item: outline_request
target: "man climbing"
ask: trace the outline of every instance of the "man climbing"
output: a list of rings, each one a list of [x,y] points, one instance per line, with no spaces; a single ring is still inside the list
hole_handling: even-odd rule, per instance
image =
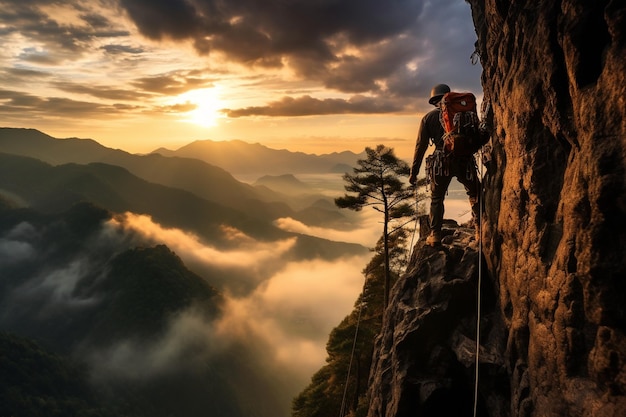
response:
[[[475,161],[472,155],[462,157],[446,154],[443,148],[444,144],[443,137],[445,132],[440,119],[440,103],[444,95],[450,91],[450,87],[444,83],[433,86],[429,103],[436,107],[426,114],[422,119],[419,127],[409,181],[412,185],[416,183],[419,170],[424,156],[431,141],[436,147],[432,155],[426,158],[426,173],[429,179],[431,188],[431,200],[429,218],[431,231],[425,242],[433,247],[441,243],[441,234],[444,212],[444,198],[453,176],[465,187],[471,207],[472,215],[476,229],[476,240],[478,240],[480,224],[479,219],[480,206],[479,202],[481,185],[479,180]]]

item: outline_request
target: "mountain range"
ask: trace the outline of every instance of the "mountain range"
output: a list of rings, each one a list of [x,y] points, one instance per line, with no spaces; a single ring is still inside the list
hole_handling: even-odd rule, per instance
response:
[[[334,206],[332,200],[292,175],[261,177],[257,184],[243,184],[222,168],[194,158],[158,154],[136,155],[103,146],[89,139],[56,139],[36,130],[2,128],[0,138],[0,341],[11,356],[0,356],[0,415],[19,415],[25,409],[29,415],[160,416],[201,417],[211,408],[211,415],[229,417],[287,415],[294,375],[287,371],[278,375],[262,356],[264,339],[253,334],[219,336],[220,319],[231,314],[226,299],[249,295],[289,262],[328,262],[369,252],[366,246],[286,231],[275,226],[276,219],[290,217],[306,224],[356,226]],[[46,381],[28,376],[34,360],[45,371]],[[158,240],[164,235],[179,253]]]
[[[35,129],[0,128],[0,152],[34,158],[54,166],[71,163],[82,165],[93,163],[112,165],[123,168],[131,174],[148,182],[187,191],[201,198],[242,213],[252,218],[269,221],[282,217],[289,217],[305,222],[324,222],[327,226],[335,224],[345,226],[346,218],[331,204],[320,211],[318,199],[333,200],[321,195],[285,195],[284,188],[277,191],[265,184],[256,187],[237,180],[233,175],[222,168],[192,157],[166,156],[154,153],[146,155],[131,154],[122,150],[107,148],[90,139],[57,139]],[[320,169],[319,173],[325,173],[328,166],[342,161],[356,160],[356,155],[349,153],[341,153],[343,159],[272,150],[262,147],[236,142],[237,157],[225,158],[224,154],[233,146],[231,142],[194,142],[198,146],[207,146],[216,151],[222,161],[239,159],[245,148],[247,154],[253,154],[258,148],[263,151],[257,159],[263,161],[262,156],[273,155],[270,162],[258,162],[259,170],[263,164],[269,171],[282,167],[309,166],[308,170]],[[311,219],[309,207],[317,203],[317,217]],[[310,162],[306,164],[301,163],[303,158]],[[200,156],[208,152],[198,152]]]
[[[171,150],[160,148],[152,152],[166,156],[190,157],[199,159],[213,165],[218,166],[235,175],[275,175],[313,173],[340,173],[349,172],[359,158],[363,157],[364,153],[358,155],[352,152],[348,151],[319,155],[308,154],[301,152],[293,152],[286,150],[275,150],[258,143],[251,144],[240,140],[222,141],[200,140],[186,145],[176,150]]]

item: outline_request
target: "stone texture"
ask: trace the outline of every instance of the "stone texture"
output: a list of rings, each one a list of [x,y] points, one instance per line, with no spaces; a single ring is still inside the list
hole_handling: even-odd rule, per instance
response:
[[[487,278],[487,263],[478,263],[482,249],[475,240],[474,228],[461,227],[452,221],[446,221],[444,225],[442,245],[434,247],[426,245],[422,236],[415,249],[410,268],[394,287],[390,299],[390,307],[385,312],[383,329],[376,342],[370,382],[370,403],[369,416],[471,416],[473,412],[475,379],[478,284],[480,274],[481,290],[481,332],[479,373],[485,375],[477,411],[484,416],[487,408],[494,411],[496,415],[506,415],[509,407],[509,379],[503,354],[506,348],[506,334],[500,311],[496,308],[498,301],[492,281]]]
[[[485,183],[484,254],[484,313],[481,317],[481,342],[478,416],[626,416],[626,119],[626,5],[624,1],[545,0],[538,2],[494,0],[470,0],[483,70],[482,80],[485,97],[494,108],[494,128]],[[475,351],[477,255],[459,228],[439,250],[418,244],[410,271],[395,286],[374,357],[370,388],[370,417],[446,415],[451,406],[456,415],[472,415],[473,366],[470,360]]]

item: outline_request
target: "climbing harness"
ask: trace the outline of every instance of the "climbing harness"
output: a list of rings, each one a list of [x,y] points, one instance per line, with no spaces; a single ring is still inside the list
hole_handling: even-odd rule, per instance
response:
[[[435,178],[438,176],[449,176],[450,172],[450,158],[446,155],[444,151],[440,149],[436,149],[432,154],[427,157],[425,161],[426,163],[426,173],[429,183],[437,184]]]
[[[359,306],[359,310],[358,315],[353,343],[349,364],[348,370],[345,383],[342,401],[340,409],[339,417],[345,417],[347,392],[351,370],[353,360],[356,347],[357,339],[361,317],[362,309],[365,302],[362,301]]]

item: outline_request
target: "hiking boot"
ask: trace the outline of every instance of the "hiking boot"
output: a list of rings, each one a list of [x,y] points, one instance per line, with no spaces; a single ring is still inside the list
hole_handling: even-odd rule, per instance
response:
[[[433,229],[429,235],[426,240],[426,244],[433,246],[439,245],[441,242],[441,232],[439,231],[434,231]]]

